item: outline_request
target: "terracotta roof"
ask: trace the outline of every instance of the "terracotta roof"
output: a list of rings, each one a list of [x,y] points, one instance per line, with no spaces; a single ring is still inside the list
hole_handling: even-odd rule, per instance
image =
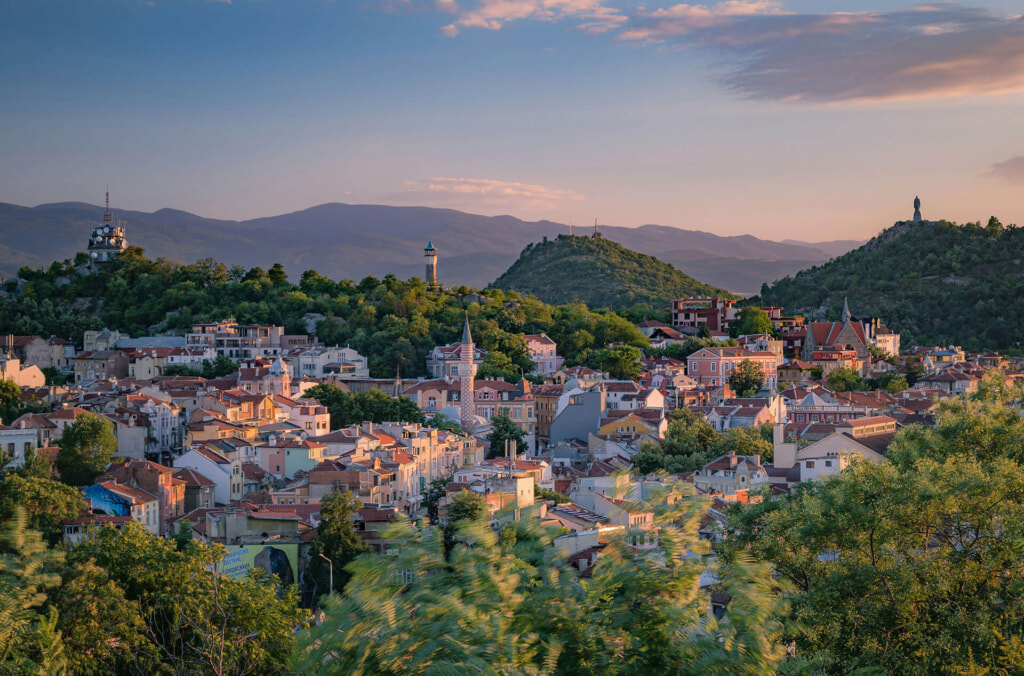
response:
[[[102,481],[98,484],[110,491],[129,499],[133,505],[146,503],[158,500],[158,498],[149,492],[139,488],[118,483],[111,481]]]
[[[183,468],[178,470],[174,473],[174,477],[181,480],[189,487],[215,486],[214,482],[198,472],[189,468]]]

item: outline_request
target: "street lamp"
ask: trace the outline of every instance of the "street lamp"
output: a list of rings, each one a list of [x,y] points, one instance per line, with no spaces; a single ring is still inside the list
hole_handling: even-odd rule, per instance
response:
[[[321,553],[318,553],[319,556],[328,562],[329,566],[329,582],[330,586],[329,590],[329,594],[333,595],[333,561],[329,558],[325,556]]]

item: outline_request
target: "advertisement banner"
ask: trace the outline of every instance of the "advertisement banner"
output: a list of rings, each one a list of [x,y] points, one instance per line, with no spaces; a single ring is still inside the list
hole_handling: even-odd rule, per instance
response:
[[[268,543],[267,544],[239,545],[226,546],[228,553],[219,566],[220,573],[232,579],[243,578],[251,568],[260,568],[270,574],[277,575],[283,585],[295,584],[298,579],[298,543]]]

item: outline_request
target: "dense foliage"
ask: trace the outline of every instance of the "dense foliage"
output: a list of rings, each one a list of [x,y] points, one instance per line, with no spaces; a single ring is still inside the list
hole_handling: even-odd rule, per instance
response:
[[[891,329],[902,334],[902,344],[944,345],[955,344],[970,350],[1015,348],[1024,338],[1024,277],[1020,273],[1024,252],[1024,231],[1013,225],[1004,227],[993,217],[985,228],[976,222],[960,226],[947,222],[893,226],[858,249],[828,262],[762,287],[761,297],[750,299],[753,304],[784,306],[787,312],[813,316],[821,309],[832,319],[839,319],[845,297],[856,314],[882,317]]]
[[[332,430],[366,422],[404,422],[421,423],[425,422],[424,413],[406,396],[395,398],[378,389],[372,389],[361,392],[348,392],[338,386],[328,383],[323,383],[307,390],[304,396],[314,398],[330,410]]]
[[[695,535],[703,504],[692,499],[667,501],[653,496],[650,506],[660,527],[661,553],[648,555],[631,549],[624,535],[609,534],[610,540],[589,578],[581,580],[574,568],[564,567],[565,552],[552,544],[558,529],[544,529],[532,519],[506,525],[496,534],[483,517],[459,519],[447,558],[442,528],[418,529],[404,519],[389,534],[396,542],[394,557],[363,556],[352,565],[352,577],[341,600],[328,604],[326,621],[302,637],[296,672],[330,674],[429,674],[452,673],[513,674],[768,674],[784,659],[776,616],[783,608],[765,567],[740,562],[717,570],[724,591],[731,595],[733,612],[720,621],[708,612],[708,590],[700,587],[700,576],[709,564],[699,555],[708,549]]]
[[[346,566],[359,555],[367,551],[368,547],[355,530],[354,519],[363,504],[350,492],[331,492],[322,498],[319,525],[309,553],[309,566],[307,570],[307,587],[314,598],[323,594],[342,591],[349,578]]]
[[[733,297],[729,292],[695,280],[674,267],[649,255],[638,253],[602,237],[559,235],[556,239],[528,245],[514,264],[492,284],[492,288],[509,289],[533,295],[547,302],[559,304],[581,301],[589,306],[623,310],[651,317],[666,318],[672,299],[693,296],[714,296]]]
[[[193,322],[234,318],[241,323],[268,323],[284,326],[288,333],[306,333],[309,322],[323,345],[348,345],[368,358],[371,376],[392,378],[398,370],[407,377],[426,375],[426,356],[432,348],[459,340],[467,311],[476,343],[490,353],[479,374],[516,380],[533,369],[521,333],[546,333],[557,342],[568,365],[583,364],[597,368],[597,356],[610,342],[644,347],[648,342],[629,320],[608,312],[592,312],[580,303],[555,308],[536,299],[494,289],[476,293],[466,287],[433,292],[418,278],[403,282],[390,274],[381,280],[369,276],[360,282],[331,280],[313,270],[305,271],[297,284],[289,283],[281,265],[266,271],[260,268],[228,267],[210,258],[186,265],[146,258],[142,249],[132,247],[94,274],[83,274],[73,260],[55,263],[45,270],[23,268],[7,288],[7,297],[0,296],[0,333],[55,335],[81,344],[84,330],[106,327],[139,336],[162,332],[185,333]]]
[[[56,465],[64,482],[73,486],[86,486],[92,484],[95,478],[103,472],[112,459],[118,448],[118,444],[114,431],[113,423],[107,419],[91,413],[83,413],[72,423],[66,426],[57,442],[59,449]]]
[[[692,472],[698,470],[716,458],[731,452],[741,455],[760,454],[762,462],[769,462],[772,458],[772,447],[769,434],[758,428],[746,427],[733,428],[723,433],[716,432],[704,416],[688,409],[677,409],[670,414],[668,428],[660,446],[650,442],[643,443],[631,461],[638,474],[648,474],[661,470],[671,473]]]
[[[943,404],[936,429],[912,427],[900,432],[889,451],[890,463],[862,462],[826,481],[802,484],[790,495],[733,509],[731,527],[739,537],[724,546],[726,554],[738,552],[770,562],[781,578],[792,584],[791,615],[786,631],[796,642],[799,670],[850,674],[862,668],[892,674],[952,674],[1019,673],[1024,660],[1024,586],[1024,475],[1021,448],[1020,390],[1009,391],[990,377],[979,397]]]

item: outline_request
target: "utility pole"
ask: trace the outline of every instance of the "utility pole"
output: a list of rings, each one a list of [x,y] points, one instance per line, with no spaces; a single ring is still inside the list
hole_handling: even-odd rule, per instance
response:
[[[332,597],[334,593],[333,584],[333,561],[329,558],[325,556],[321,553],[318,553],[319,556],[328,562],[329,566],[329,581],[330,589],[329,593]]]

